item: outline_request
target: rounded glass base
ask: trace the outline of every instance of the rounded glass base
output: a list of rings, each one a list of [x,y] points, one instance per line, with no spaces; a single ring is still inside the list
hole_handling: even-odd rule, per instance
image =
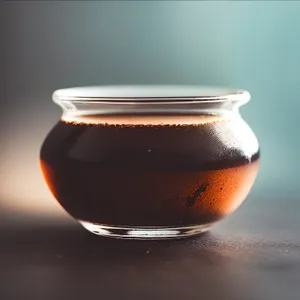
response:
[[[180,238],[188,237],[202,233],[208,230],[212,227],[212,223],[207,224],[187,226],[174,227],[144,226],[113,226],[94,223],[78,220],[81,225],[86,229],[92,233],[103,236],[121,239],[131,239],[150,240],[148,239],[156,240]]]

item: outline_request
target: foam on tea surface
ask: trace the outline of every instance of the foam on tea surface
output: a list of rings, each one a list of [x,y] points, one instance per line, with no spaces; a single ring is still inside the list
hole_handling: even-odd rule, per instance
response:
[[[140,115],[135,116],[119,115],[115,116],[115,115],[110,116],[108,115],[102,116],[104,115],[75,116],[71,116],[67,115],[62,117],[62,121],[76,125],[76,124],[103,125],[117,125],[132,126],[137,125],[141,126],[172,125],[180,126],[189,125],[204,125],[208,123],[222,122],[230,120],[228,118],[216,115],[194,115],[174,116],[170,115],[146,116]]]

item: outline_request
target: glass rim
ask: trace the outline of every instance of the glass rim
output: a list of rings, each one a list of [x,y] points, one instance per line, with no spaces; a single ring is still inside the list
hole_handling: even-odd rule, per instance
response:
[[[85,104],[90,104],[95,103],[139,105],[148,104],[154,105],[165,104],[193,104],[208,103],[231,102],[238,102],[245,103],[249,101],[251,97],[248,91],[239,89],[231,89],[213,86],[185,85],[104,85],[102,86],[93,86],[77,87],[55,90],[52,96],[54,102],[57,103],[71,102]]]

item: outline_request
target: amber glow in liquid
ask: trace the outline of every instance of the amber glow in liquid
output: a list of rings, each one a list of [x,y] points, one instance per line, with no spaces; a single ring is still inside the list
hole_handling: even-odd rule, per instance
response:
[[[252,186],[258,171],[259,157],[258,149],[251,151],[236,136],[232,138],[230,128],[235,125],[235,121],[217,116],[191,116],[179,117],[163,116],[157,117],[137,116],[133,117],[123,116],[100,116],[94,115],[61,120],[49,134],[41,151],[41,167],[48,186],[59,203],[75,218],[79,220],[105,225],[162,226],[195,225],[213,223],[234,211],[243,201]]]

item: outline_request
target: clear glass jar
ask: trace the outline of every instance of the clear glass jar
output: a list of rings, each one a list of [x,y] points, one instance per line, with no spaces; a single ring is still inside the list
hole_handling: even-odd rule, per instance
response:
[[[183,237],[198,234],[207,230],[215,223],[231,213],[244,201],[256,178],[259,166],[259,146],[255,135],[239,114],[239,107],[250,100],[250,94],[245,91],[189,86],[100,86],[57,90],[53,95],[54,101],[63,108],[62,117],[48,135],[43,144],[40,155],[42,172],[47,183],[54,196],[64,209],[88,230],[96,234],[112,237],[138,239],[162,239]]]

